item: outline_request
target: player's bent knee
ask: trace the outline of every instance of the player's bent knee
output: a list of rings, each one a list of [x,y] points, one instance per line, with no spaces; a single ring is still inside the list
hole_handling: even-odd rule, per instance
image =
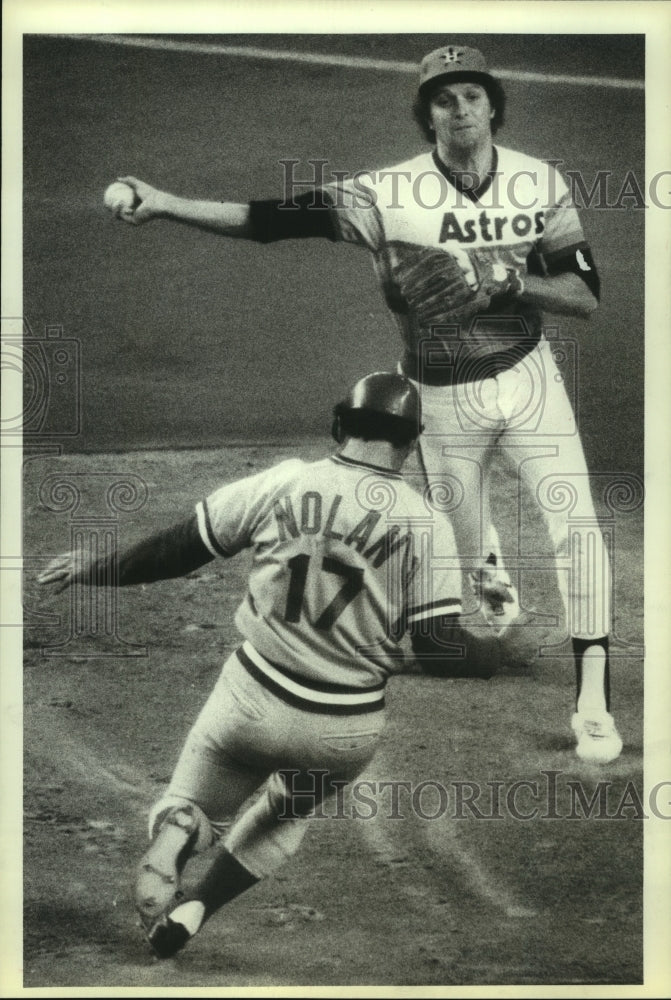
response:
[[[222,835],[218,825],[211,822],[203,810],[194,801],[177,796],[170,795],[164,797],[157,802],[150,811],[148,823],[149,838],[152,842],[157,836],[166,817],[169,812],[182,806],[188,808],[197,825],[198,833],[191,853],[200,853],[208,849]]]

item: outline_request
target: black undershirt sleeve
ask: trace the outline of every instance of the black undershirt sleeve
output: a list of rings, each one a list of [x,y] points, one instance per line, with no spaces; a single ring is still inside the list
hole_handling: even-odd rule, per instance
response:
[[[114,553],[84,568],[77,578],[77,582],[98,586],[126,586],[183,576],[205,564],[214,558],[201,539],[196,515],[187,520],[169,528],[157,532],[120,553]]]
[[[501,650],[499,641],[493,637],[480,638],[465,630],[459,623],[459,616],[454,614],[437,616],[414,623],[410,628],[412,649],[416,660],[424,673],[445,678],[471,678],[490,679],[501,667]]]
[[[338,239],[330,208],[321,191],[317,189],[297,196],[288,202],[276,200],[253,201],[249,202],[252,238],[258,242],[267,243],[287,239],[323,237],[333,241]]]

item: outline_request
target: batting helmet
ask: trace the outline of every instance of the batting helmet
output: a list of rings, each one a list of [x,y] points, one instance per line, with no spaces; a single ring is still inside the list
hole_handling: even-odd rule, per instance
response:
[[[339,444],[348,436],[357,437],[367,440],[386,440],[397,445],[407,444],[419,436],[423,428],[421,422],[421,405],[419,395],[413,383],[404,376],[397,373],[376,372],[366,376],[357,382],[345,398],[334,407],[332,435]]]

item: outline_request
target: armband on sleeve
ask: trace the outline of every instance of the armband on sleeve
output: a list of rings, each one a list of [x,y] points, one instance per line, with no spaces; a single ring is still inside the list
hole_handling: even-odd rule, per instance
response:
[[[253,239],[263,244],[286,239],[309,238],[320,237],[335,241],[337,236],[330,208],[319,189],[299,195],[290,202],[276,200],[254,201],[250,202],[250,221]]]
[[[600,297],[600,278],[589,245],[585,243],[581,243],[549,255],[545,258],[548,275],[552,276],[564,273],[575,273],[583,280],[598,301]]]
[[[466,631],[459,623],[459,615],[441,615],[418,622],[410,627],[411,646],[416,660],[424,673],[445,678],[471,678],[490,679],[501,667],[501,646],[495,638],[486,637],[480,638]]]

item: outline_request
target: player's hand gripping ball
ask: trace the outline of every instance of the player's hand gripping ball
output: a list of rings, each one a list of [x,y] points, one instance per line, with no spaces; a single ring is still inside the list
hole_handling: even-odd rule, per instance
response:
[[[127,218],[132,215],[138,199],[134,190],[130,185],[120,181],[116,181],[108,186],[104,194],[104,203],[107,209],[113,213],[117,218]]]

